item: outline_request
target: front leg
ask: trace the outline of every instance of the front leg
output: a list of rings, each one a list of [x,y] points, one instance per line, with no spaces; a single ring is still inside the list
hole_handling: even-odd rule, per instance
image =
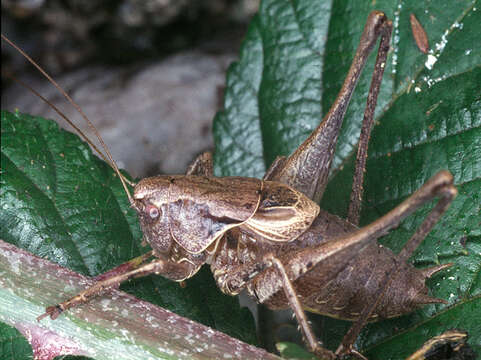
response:
[[[185,274],[190,272],[191,263],[186,262],[176,263],[162,259],[156,259],[133,270],[117,273],[117,274],[110,272],[111,276],[103,276],[103,280],[97,282],[88,288],[68,300],[54,306],[47,307],[46,312],[38,317],[36,321],[39,321],[48,315],[53,320],[57,318],[63,311],[87,302],[94,297],[100,295],[105,291],[117,287],[123,282],[135,278],[146,276],[150,274],[163,274],[167,273],[172,274],[179,274],[179,278],[182,278]]]

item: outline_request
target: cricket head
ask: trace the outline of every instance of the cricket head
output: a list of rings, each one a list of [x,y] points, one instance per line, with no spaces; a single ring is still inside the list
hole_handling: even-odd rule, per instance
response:
[[[155,177],[145,178],[135,185],[133,196],[133,206],[137,213],[143,233],[144,239],[157,253],[165,254],[169,252],[172,246],[173,241],[170,233],[169,222],[169,189],[173,176],[157,176]]]
[[[259,195],[257,191],[262,187],[260,180],[235,178],[211,178],[200,176],[192,176],[176,175],[172,176],[159,176],[143,179],[135,187],[133,197],[133,206],[138,213],[145,239],[158,254],[166,254],[177,250],[187,254],[196,255],[204,253],[209,247],[213,247],[226,231],[243,223],[255,213],[259,202]]]

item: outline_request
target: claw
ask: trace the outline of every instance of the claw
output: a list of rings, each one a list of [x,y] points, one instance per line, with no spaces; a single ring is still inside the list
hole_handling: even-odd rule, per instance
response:
[[[63,311],[62,307],[59,305],[54,305],[56,306],[51,306],[46,308],[46,312],[43,314],[39,316],[38,316],[36,320],[39,321],[48,316],[53,320],[55,320]]]
[[[335,353],[338,359],[339,358],[344,358],[344,357],[349,355],[353,357],[357,358],[361,360],[369,360],[359,352],[351,347],[346,347],[342,344],[341,343]]]
[[[357,357],[362,360],[369,360],[359,352],[353,349],[351,349],[351,354]]]
[[[337,355],[330,351],[331,350],[326,349],[319,345],[313,351],[314,354],[321,359],[326,360],[334,360],[338,359]]]

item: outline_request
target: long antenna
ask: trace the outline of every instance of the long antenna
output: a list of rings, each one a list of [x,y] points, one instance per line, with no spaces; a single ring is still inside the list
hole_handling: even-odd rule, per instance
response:
[[[32,65],[36,67],[38,71],[52,83],[57,89],[74,107],[84,119],[91,130],[95,134],[106,153],[112,167],[119,177],[132,207],[135,203],[126,185],[126,180],[119,170],[111,154],[95,126],[93,124],[88,118],[77,103],[71,98],[61,86],[32,59],[21,49],[14,43],[1,33],[1,39],[5,41],[10,45],[29,61]],[[74,128],[100,155],[101,153],[83,133],[59,110],[27,85],[19,82],[30,89],[42,99],[52,106],[52,108]],[[102,154],[101,156],[105,161],[105,158]]]
[[[96,146],[81,129],[76,126],[63,112],[47,99],[30,86],[14,76],[10,74],[5,75],[27,89],[43,101],[50,107],[71,126],[94,150],[99,156],[115,170],[115,169],[110,162],[102,152]],[[121,173],[121,177],[131,186],[135,186],[135,183],[129,180],[123,175]]]

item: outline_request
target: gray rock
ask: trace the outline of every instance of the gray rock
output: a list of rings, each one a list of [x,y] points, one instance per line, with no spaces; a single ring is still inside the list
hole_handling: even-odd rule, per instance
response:
[[[234,57],[230,55],[208,55],[194,51],[168,58],[161,62],[139,67],[121,68],[91,67],[71,72],[56,79],[70,94],[97,127],[119,165],[136,177],[165,173],[174,174],[183,173],[188,164],[198,153],[213,148],[211,129],[212,120],[222,101],[222,91],[225,81],[225,70]],[[2,96],[2,109],[14,110],[50,118],[60,119],[45,103],[22,87],[15,85],[5,91]],[[58,92],[55,88],[43,80],[27,78],[23,80],[61,109],[83,130],[87,128],[82,119]],[[64,127],[69,128],[61,119],[57,121]]]

